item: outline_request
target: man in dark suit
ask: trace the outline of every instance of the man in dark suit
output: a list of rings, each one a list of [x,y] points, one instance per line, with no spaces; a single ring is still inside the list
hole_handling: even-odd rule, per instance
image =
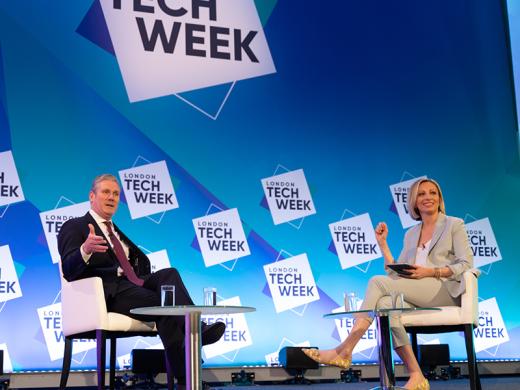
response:
[[[161,285],[175,285],[175,305],[194,305],[178,272],[175,268],[162,269],[152,274],[149,260],[145,254],[113,224],[112,217],[116,213],[120,197],[120,189],[116,176],[105,174],[95,178],[89,195],[91,210],[84,216],[67,221],[60,230],[58,237],[58,247],[61,258],[64,279],[71,281],[96,276],[102,279],[108,310],[139,319],[155,321],[170,364],[179,384],[185,384],[184,337],[184,316],[140,316],[129,313],[132,308],[151,306],[160,306]],[[218,322],[208,326],[202,324],[202,344],[206,345],[218,341],[225,331],[225,323]]]

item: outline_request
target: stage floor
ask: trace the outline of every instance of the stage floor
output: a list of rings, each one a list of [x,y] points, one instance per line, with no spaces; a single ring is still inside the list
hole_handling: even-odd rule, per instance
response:
[[[258,383],[250,386],[239,385],[211,386],[209,390],[228,390],[232,389],[241,390],[368,390],[377,386],[379,382],[371,381],[352,383],[335,383],[307,384],[302,385],[298,384],[286,385]],[[482,390],[520,390],[520,375],[516,376],[494,376],[481,378]],[[469,389],[469,379],[453,379],[455,380],[444,381],[440,380],[436,381],[430,381],[431,389],[440,390],[465,390]],[[69,389],[93,390],[97,387],[70,387]],[[405,381],[398,381],[396,385],[404,385]],[[132,388],[136,389],[145,389],[144,385]],[[43,388],[40,390],[54,390],[57,388]]]
[[[265,385],[259,384],[252,386],[233,386],[241,390],[259,390],[260,387],[264,390],[368,390],[377,386],[379,382],[371,381],[366,382],[352,383],[330,383],[302,385]],[[497,376],[481,378],[482,390],[520,390],[520,375],[516,376],[498,377]],[[470,388],[469,379],[455,379],[446,381],[440,380],[434,381],[430,381],[430,385],[431,389],[440,390],[465,390]],[[214,386],[212,390],[229,390],[229,386]],[[397,385],[404,385],[405,381],[398,381]]]
[[[378,386],[378,382],[368,381],[369,382],[347,383],[323,383],[303,385],[296,384],[292,385],[266,384],[258,383],[251,386],[222,385],[209,387],[210,390],[228,390],[232,389],[241,390],[332,390],[368,390]],[[496,376],[481,378],[482,390],[520,390],[520,375],[514,376]],[[430,381],[430,385],[431,389],[440,390],[465,390],[469,389],[469,379],[453,379],[448,381]],[[88,386],[86,387],[68,387],[68,389],[95,390],[97,387]],[[146,389],[151,387],[138,386],[133,387],[123,387],[120,389]],[[39,390],[53,390],[58,389],[55,387],[46,387]],[[405,381],[398,381],[397,385],[404,385]]]

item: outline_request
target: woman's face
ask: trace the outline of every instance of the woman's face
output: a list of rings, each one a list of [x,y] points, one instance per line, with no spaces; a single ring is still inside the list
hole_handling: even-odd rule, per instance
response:
[[[430,182],[424,182],[419,185],[416,201],[416,206],[419,211],[419,215],[432,215],[438,213],[439,209],[440,197],[439,192],[436,185]]]

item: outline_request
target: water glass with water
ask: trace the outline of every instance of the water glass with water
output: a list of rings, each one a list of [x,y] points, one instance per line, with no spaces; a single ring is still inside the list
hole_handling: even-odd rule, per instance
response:
[[[166,306],[175,306],[175,286],[173,285],[162,285],[161,288],[161,306],[165,307]]]
[[[215,306],[217,303],[217,289],[214,287],[207,287],[203,289],[204,295],[204,305],[207,306]]]
[[[391,295],[392,304],[392,308],[395,309],[401,309],[405,307],[404,302],[404,293],[393,291],[389,294]]]
[[[345,311],[355,311],[358,309],[357,306],[357,298],[355,293],[353,292],[345,292],[344,295],[344,307]]]

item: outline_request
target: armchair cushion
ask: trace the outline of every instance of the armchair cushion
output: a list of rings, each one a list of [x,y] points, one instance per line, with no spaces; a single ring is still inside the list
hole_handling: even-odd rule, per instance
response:
[[[465,324],[472,324],[476,327],[478,324],[478,291],[477,282],[478,270],[468,270],[463,275],[463,279],[462,283],[465,283],[465,291],[461,296],[461,306],[450,306],[440,307],[441,311],[422,311],[403,314],[400,319],[405,327],[418,326],[458,325]]]

